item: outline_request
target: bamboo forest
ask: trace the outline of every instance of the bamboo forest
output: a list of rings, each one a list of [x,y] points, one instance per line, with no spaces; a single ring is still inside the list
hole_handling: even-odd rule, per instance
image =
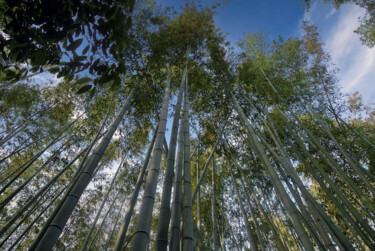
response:
[[[154,0],[33,0],[1,0],[0,8],[0,250],[131,250],[135,251],[154,250],[282,250],[375,250],[375,108],[365,104],[360,93],[346,94],[340,90],[340,81],[317,27],[307,20],[300,24],[301,36],[271,39],[266,32],[249,30],[242,36],[235,50],[215,20],[216,10],[229,6],[232,1],[183,1],[180,7],[167,7]],[[329,3],[339,9],[348,1],[367,10],[355,35],[369,48],[375,45],[375,3],[371,0],[333,1]],[[294,0],[308,10],[313,1]],[[47,82],[38,81],[38,76],[46,76]]]

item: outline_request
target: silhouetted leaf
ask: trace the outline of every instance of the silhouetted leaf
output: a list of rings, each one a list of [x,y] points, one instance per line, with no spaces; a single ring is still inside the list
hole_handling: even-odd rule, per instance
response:
[[[84,39],[78,39],[76,40],[70,44],[67,48],[68,51],[75,51],[81,44],[83,40]]]
[[[77,94],[82,94],[88,91],[92,88],[92,85],[84,85],[81,87],[80,88],[77,92]]]

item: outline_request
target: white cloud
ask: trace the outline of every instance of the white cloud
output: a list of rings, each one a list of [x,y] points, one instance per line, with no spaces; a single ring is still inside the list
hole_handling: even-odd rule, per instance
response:
[[[374,99],[375,95],[375,48],[369,48],[361,43],[358,35],[353,31],[359,26],[358,17],[364,16],[365,10],[355,5],[349,4],[341,6],[339,10],[335,10],[331,4],[325,4],[321,1],[315,1],[309,13],[304,14],[304,19],[308,20],[318,27],[323,40],[325,44],[325,49],[330,53],[333,62],[340,70],[338,74],[343,92],[351,94],[358,90],[363,96],[365,101],[369,102]]]
[[[57,74],[52,74],[46,71],[46,72],[41,73],[36,75],[32,77],[30,77],[30,80],[32,80],[39,84],[47,84],[51,85],[52,84],[56,84],[60,83],[63,79],[64,78],[57,78]]]

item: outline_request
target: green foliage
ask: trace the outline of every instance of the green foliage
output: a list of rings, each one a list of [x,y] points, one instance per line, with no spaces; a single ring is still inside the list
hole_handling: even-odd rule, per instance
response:
[[[99,75],[99,79],[114,78],[114,73],[123,74],[127,71],[122,67],[126,45],[125,41],[129,40],[127,31],[131,28],[132,22],[130,15],[133,10],[135,2],[131,0],[119,1],[95,1],[91,0],[79,1],[73,1],[68,4],[64,1],[38,1],[31,3],[21,0],[15,1],[3,1],[2,6],[2,20],[0,40],[0,49],[3,62],[0,71],[7,76],[1,79],[15,82],[27,76],[29,70],[23,69],[14,69],[13,64],[21,64],[26,63],[32,65],[32,72],[43,71],[43,67],[50,65],[60,65],[60,72],[57,66],[49,71],[55,73],[59,72],[59,77],[64,77],[71,80],[75,74],[84,71]],[[100,57],[114,60],[117,64],[99,59]],[[83,56],[90,51],[89,56]],[[83,44],[84,50],[80,49]],[[101,82],[110,82],[106,80]]]
[[[0,213],[0,223],[8,221],[31,198],[66,166],[78,152],[92,144],[98,145],[93,141],[103,121],[105,126],[100,135],[108,129],[136,81],[141,75],[141,83],[129,110],[120,124],[91,183],[81,198],[56,246],[57,249],[80,249],[116,168],[123,158],[125,163],[102,214],[94,230],[100,230],[93,241],[92,250],[104,250],[113,246],[114,237],[108,239],[113,228],[116,236],[119,224],[124,216],[124,208],[120,209],[122,202],[126,206],[133,189],[151,134],[159,119],[167,74],[168,64],[172,66],[172,81],[171,104],[175,103],[187,56],[191,133],[191,152],[198,148],[191,160],[191,173],[193,190],[216,141],[221,139],[215,152],[215,191],[218,228],[229,251],[238,245],[246,249],[249,245],[238,203],[235,197],[225,154],[229,154],[237,184],[242,177],[245,183],[239,186],[241,198],[247,200],[246,195],[250,195],[249,203],[244,205],[253,229],[257,221],[262,235],[255,238],[258,245],[264,244],[267,249],[281,249],[278,237],[289,250],[303,249],[283,203],[266,168],[265,158],[269,161],[286,192],[286,196],[292,196],[291,189],[285,185],[289,182],[307,208],[296,204],[298,213],[311,212],[303,191],[286,168],[289,160],[292,169],[316,201],[355,247],[367,246],[362,235],[373,240],[361,226],[357,234],[343,212],[351,206],[362,216],[370,219],[371,215],[363,202],[326,159],[328,155],[368,199],[370,207],[375,200],[369,189],[328,134],[326,128],[354,161],[369,174],[375,175],[375,148],[375,113],[373,108],[364,105],[359,92],[351,97],[348,104],[344,103],[336,86],[335,72],[330,70],[330,56],[325,53],[316,28],[308,23],[303,24],[304,38],[270,41],[264,33],[248,34],[241,43],[242,53],[238,55],[230,51],[224,37],[214,25],[212,9],[186,4],[179,13],[158,7],[154,1],[145,1],[130,14],[134,1],[101,2],[94,6],[94,1],[73,1],[60,10],[53,10],[56,16],[66,14],[66,19],[52,21],[50,14],[44,16],[49,4],[38,12],[34,9],[40,2],[28,7],[20,0],[18,9],[10,0],[2,4],[9,9],[1,18],[7,19],[15,28],[19,16],[9,17],[10,13],[29,13],[45,22],[38,25],[25,18],[25,34],[17,30],[14,36],[23,34],[33,37],[35,44],[17,63],[27,62],[34,71],[40,71],[42,66],[51,65],[48,71],[59,76],[65,76],[67,81],[42,85],[26,80],[15,85],[3,85],[0,91],[0,118],[1,141],[19,129],[17,133],[1,146],[0,175],[2,179],[20,167],[46,146],[72,121],[77,120],[60,140],[47,149],[1,196],[0,203],[38,170],[52,154],[56,153],[52,160]],[[4,248],[9,247],[34,218],[53,200],[54,196],[73,180],[73,175],[84,159],[83,155],[42,195],[29,215],[24,212],[25,222],[20,217],[13,225],[20,223],[13,236],[5,242]],[[212,176],[211,162],[200,189],[202,234],[206,247],[212,248],[211,182]],[[16,249],[24,249],[30,245],[59,201],[55,201],[37,221]],[[236,99],[264,151],[263,157],[252,142],[233,105],[232,94]],[[29,73],[21,67],[11,66],[0,71],[2,84],[21,78]],[[157,189],[155,206],[151,222],[150,248],[154,247],[161,190]],[[339,192],[348,197],[349,205],[332,201],[324,187],[325,183],[329,189],[334,185],[340,190],[333,192],[334,198],[339,198]],[[7,63],[16,60],[12,37],[3,48]],[[137,207],[126,240],[130,241],[135,229]],[[346,106],[350,113],[344,121],[340,109]],[[72,29],[64,30],[65,21],[74,26],[74,35]],[[325,172],[319,172],[313,165],[314,159]],[[62,31],[66,31],[61,38],[50,38]],[[196,203],[193,207],[194,219],[198,218]],[[249,217],[250,206],[254,212],[254,217]],[[307,104],[311,105],[316,113],[309,111]],[[165,160],[159,172],[165,172]],[[69,54],[61,58],[58,51]],[[169,112],[173,114],[174,106],[170,105]],[[319,149],[313,139],[324,148]],[[310,238],[313,233],[306,228]],[[48,32],[49,25],[55,29]],[[158,186],[162,182],[160,173]],[[4,232],[11,233],[12,227]]]

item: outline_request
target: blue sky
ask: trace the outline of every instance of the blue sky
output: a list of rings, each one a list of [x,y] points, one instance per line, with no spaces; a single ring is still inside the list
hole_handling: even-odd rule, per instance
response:
[[[343,92],[352,95],[355,91],[359,91],[363,96],[365,103],[372,103],[375,99],[375,48],[371,49],[361,44],[358,36],[353,32],[358,26],[358,17],[363,16],[365,12],[364,9],[351,4],[347,4],[343,6],[338,10],[334,9],[331,3],[325,3],[321,0],[317,0],[313,3],[309,12],[305,12],[303,2],[296,0],[232,0],[226,5],[217,9],[215,19],[216,24],[223,32],[227,34],[226,38],[235,47],[238,41],[244,37],[244,33],[256,31],[260,30],[269,33],[270,39],[276,39],[280,35],[285,39],[289,37],[300,37],[302,34],[300,27],[302,20],[310,20],[312,24],[316,25],[323,41],[325,44],[325,50],[330,53],[333,62],[336,68],[340,69],[337,75]],[[166,6],[175,6],[176,8],[184,2],[183,0],[156,0],[156,2]],[[205,1],[201,0],[202,4],[211,3],[214,1]]]
[[[323,0],[317,0],[313,3],[309,12],[305,12],[303,2],[296,0],[233,0],[223,7],[216,9],[215,21],[217,26],[226,34],[226,38],[237,51],[238,49],[237,44],[244,36],[247,32],[261,31],[269,33],[270,39],[277,39],[280,34],[285,39],[292,37],[302,37],[302,32],[300,27],[303,20],[310,20],[311,23],[317,26],[322,39],[325,44],[325,50],[330,53],[333,62],[336,68],[340,70],[337,75],[343,92],[352,95],[355,91],[359,91],[362,95],[365,103],[370,104],[374,104],[375,96],[375,48],[371,49],[361,44],[358,35],[353,32],[358,26],[358,17],[363,16],[366,10],[351,4],[347,4],[343,6],[338,10],[334,9],[331,3],[323,3]],[[162,4],[164,7],[169,6],[173,6],[178,10],[180,5],[184,3],[184,0],[155,0],[157,4]],[[201,0],[201,4],[211,4],[215,0]],[[42,74],[35,77],[35,79],[45,79],[45,76]],[[56,76],[53,76],[54,80],[56,80]]]

